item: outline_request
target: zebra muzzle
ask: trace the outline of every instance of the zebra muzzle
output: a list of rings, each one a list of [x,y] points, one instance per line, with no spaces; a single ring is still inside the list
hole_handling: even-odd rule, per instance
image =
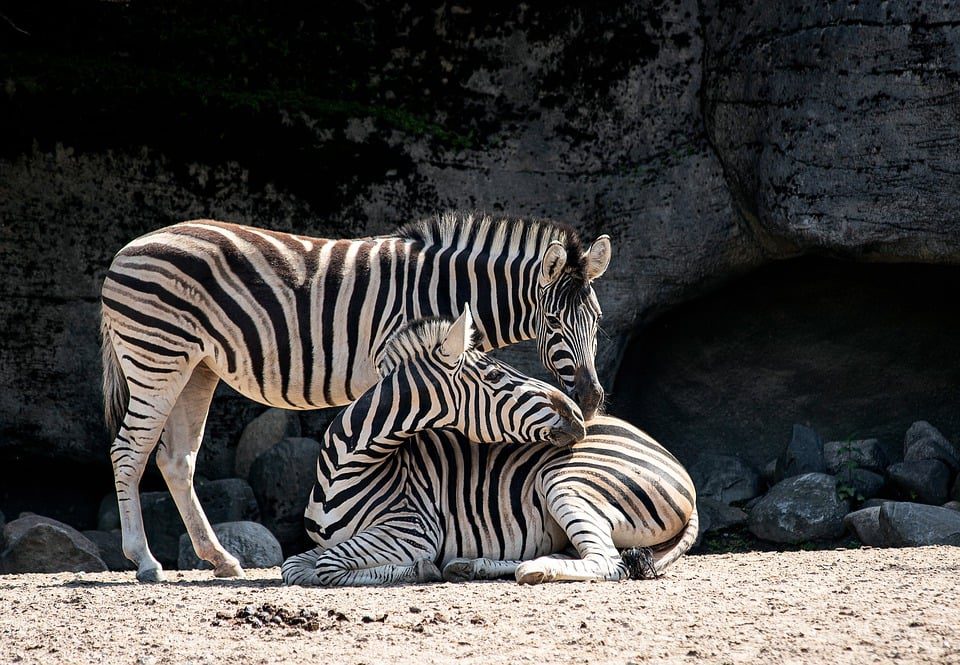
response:
[[[552,429],[549,436],[551,442],[555,445],[561,447],[569,446],[585,437],[586,432],[582,415],[575,403],[561,393],[555,392],[551,401],[556,412],[558,422]]]

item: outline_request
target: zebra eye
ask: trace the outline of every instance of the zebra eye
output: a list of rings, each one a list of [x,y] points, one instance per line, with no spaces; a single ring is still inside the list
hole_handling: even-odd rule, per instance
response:
[[[498,382],[504,378],[505,374],[500,368],[494,368],[487,372],[485,379],[490,382],[494,383]]]
[[[546,323],[552,328],[557,329],[561,328],[561,323],[560,319],[556,315],[549,314],[545,316]]]

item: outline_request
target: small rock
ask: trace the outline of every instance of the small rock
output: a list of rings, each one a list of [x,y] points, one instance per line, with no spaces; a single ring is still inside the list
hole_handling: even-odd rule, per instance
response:
[[[877,547],[885,547],[887,542],[880,530],[879,521],[880,506],[875,506],[851,512],[843,518],[843,525],[850,531],[865,545]]]
[[[697,509],[700,520],[700,532],[705,533],[720,530],[747,523],[748,515],[744,510],[710,498],[701,498],[698,494],[697,501]]]
[[[906,433],[904,441],[904,461],[938,460],[945,464],[951,471],[956,472],[960,469],[960,456],[952,444],[934,427],[926,421],[918,421],[913,423]]]
[[[866,439],[862,440],[840,441],[832,441],[824,444],[824,459],[827,472],[836,475],[849,468],[859,468],[882,473],[889,463],[877,439]]]
[[[933,459],[907,461],[891,465],[887,470],[888,475],[892,483],[900,489],[903,495],[919,502],[940,506],[947,501],[950,477],[949,469],[943,462]]]
[[[940,506],[933,506],[908,502],[887,502],[880,508],[879,523],[881,532],[891,546],[955,545],[960,545],[960,513]]]
[[[114,571],[136,570],[136,566],[125,556],[122,550],[122,535],[118,529],[110,531],[93,530],[83,531],[83,535],[90,539],[97,547],[101,558],[109,570]]]
[[[103,497],[100,503],[98,511],[98,517],[97,530],[107,532],[121,528],[117,496],[115,492],[111,492]]]
[[[704,453],[690,469],[690,475],[696,487],[698,497],[709,498],[728,505],[735,502],[745,501],[753,498],[759,494],[759,475],[756,470],[737,456],[712,453]]]
[[[777,458],[776,477],[782,479],[808,473],[822,473],[825,469],[823,444],[819,435],[812,429],[798,424],[794,424],[791,440],[784,452]]]
[[[837,474],[838,487],[842,492],[846,488],[850,493],[847,498],[853,498],[859,500],[864,500],[876,497],[881,493],[885,484],[884,476],[861,468],[848,468]]]
[[[281,565],[283,558],[280,544],[269,530],[261,524],[249,521],[217,523],[212,528],[219,541],[227,551],[236,557],[243,568],[265,568]],[[179,570],[192,569],[211,569],[212,565],[196,556],[188,534],[184,533],[180,538],[178,564]]]
[[[776,484],[777,463],[777,459],[772,459],[761,468],[760,473],[761,478],[768,487]]]
[[[277,538],[285,548],[302,545],[305,538],[303,515],[311,491],[316,481],[316,463],[321,445],[315,440],[307,438],[287,438],[257,458],[251,467],[249,478],[262,512],[262,522]]]
[[[948,509],[960,512],[960,501],[952,500],[945,503],[943,507]]]
[[[108,568],[100,557],[96,545],[74,528],[52,519],[36,515],[26,515],[5,525],[4,530],[5,549],[0,554],[0,570],[7,573],[103,572]]]
[[[254,461],[259,455],[268,450],[284,439],[290,437],[299,437],[301,433],[300,419],[298,412],[272,407],[246,425],[237,445],[235,460],[235,472],[238,477],[246,479]]]
[[[836,477],[821,473],[808,473],[787,478],[776,485],[751,509],[748,525],[751,532],[759,538],[770,541],[794,544],[814,540],[829,540],[839,538],[844,532],[843,518],[849,510],[849,502],[838,497]]]

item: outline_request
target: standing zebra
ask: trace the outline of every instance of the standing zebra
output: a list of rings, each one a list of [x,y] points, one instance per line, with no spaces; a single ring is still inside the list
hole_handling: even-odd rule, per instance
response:
[[[199,556],[213,564],[216,576],[242,575],[238,561],[221,547],[204,514],[192,486],[195,464],[212,395],[221,379],[245,396],[268,405],[293,409],[309,409],[348,404],[377,380],[375,360],[391,334],[405,322],[425,316],[457,316],[465,302],[473,308],[485,351],[536,337],[541,359],[588,414],[595,412],[604,397],[593,366],[600,309],[591,283],[607,269],[611,252],[610,238],[602,235],[585,251],[571,228],[547,222],[448,213],[438,218],[404,226],[393,236],[353,240],[317,239],[204,220],[178,224],[136,239],[118,252],[105,278],[102,293],[103,380],[107,423],[118,432],[111,449],[125,555],[138,565],[138,580],[162,580],[162,569],[147,546],[138,494],[139,483],[151,451],[158,446],[157,461]]]
[[[508,428],[518,412],[507,400],[523,377],[473,351],[462,371],[468,384],[478,379],[485,390],[466,394],[466,425],[408,405],[422,399],[434,404],[431,388],[417,383],[399,404],[392,391],[378,384],[330,424],[319,453],[317,480],[305,513],[308,533],[319,547],[285,561],[282,571],[286,584],[334,586],[434,581],[442,577],[452,581],[513,576],[523,584],[559,580],[615,580],[659,574],[693,545],[698,529],[694,484],[678,461],[652,438],[622,420],[601,416],[587,423],[586,437],[566,449],[537,442],[536,435],[519,439],[528,445],[476,445],[480,442],[507,439],[500,431],[468,425],[490,419]],[[383,365],[384,385],[394,386],[398,376],[420,376],[422,366],[432,364],[431,350],[450,323],[413,324],[396,336],[398,347],[388,347]],[[571,544],[579,558],[557,556]],[[621,548],[641,548],[621,556]]]

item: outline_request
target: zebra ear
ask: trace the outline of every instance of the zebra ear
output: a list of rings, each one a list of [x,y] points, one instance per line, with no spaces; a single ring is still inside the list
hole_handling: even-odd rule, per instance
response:
[[[609,235],[601,235],[592,243],[590,247],[584,255],[586,270],[587,282],[592,281],[603,275],[609,265],[611,257],[611,243]]]
[[[440,352],[443,356],[452,360],[458,359],[461,356],[470,348],[470,343],[473,336],[473,320],[469,305],[465,302],[462,314],[453,322],[440,346]]]
[[[567,257],[567,252],[564,244],[558,241],[554,241],[549,244],[543,256],[539,280],[541,286],[548,286],[557,280],[566,265]]]

